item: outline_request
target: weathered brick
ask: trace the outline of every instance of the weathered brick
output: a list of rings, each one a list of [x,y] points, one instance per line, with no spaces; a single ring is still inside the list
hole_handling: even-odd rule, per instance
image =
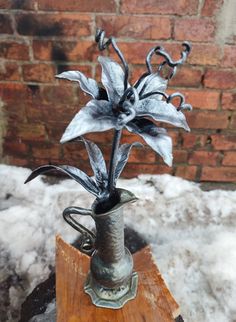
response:
[[[206,66],[207,65],[218,65],[220,61],[221,57],[221,52],[220,47],[214,44],[194,44],[191,52],[188,58],[188,63],[195,65],[195,64],[200,65]]]
[[[40,96],[42,100],[42,103],[47,104],[54,104],[56,109],[57,107],[61,105],[64,110],[64,108],[65,104],[69,106],[76,102],[76,97],[74,96],[73,87],[69,85],[71,84],[66,85],[64,81],[63,85],[61,82],[59,86],[47,85],[49,86],[44,86],[41,91]]]
[[[236,67],[236,46],[230,46],[228,45],[224,47],[224,53],[221,64],[222,64],[223,67],[230,67],[228,68]]]
[[[25,155],[29,152],[29,148],[28,145],[22,142],[16,142],[11,140],[5,140],[3,144],[4,153],[7,154],[19,156],[20,155]]]
[[[25,141],[45,141],[46,139],[45,129],[44,125],[40,124],[19,124],[18,128],[11,129],[13,130],[17,138],[19,138]]]
[[[234,110],[236,109],[236,93],[232,92],[223,92],[222,99],[222,107],[223,109]]]
[[[96,25],[100,28],[105,30],[108,35],[112,35],[116,37],[126,37],[148,39],[154,39],[152,40],[161,39],[167,39],[171,37],[171,19],[167,17],[163,17],[153,16],[152,17],[146,16],[146,17],[122,15],[120,16],[113,15],[107,16],[96,16]]]
[[[39,159],[45,158],[48,159],[58,159],[60,158],[61,150],[61,146],[58,144],[54,144],[53,146],[49,147],[40,147],[34,146],[32,149],[32,156]]]
[[[70,0],[65,1],[63,0],[50,0],[52,1],[44,0],[38,0],[37,3],[38,3],[38,7],[40,10],[53,11],[69,11],[90,12],[115,12],[116,10],[116,5],[115,0],[105,0],[107,1],[99,0],[89,0],[91,1],[77,0],[78,1]]]
[[[183,66],[178,70],[176,74],[171,80],[169,84],[171,85],[169,86],[174,86],[193,87],[198,87],[201,85],[202,73],[201,69],[187,66]]]
[[[195,166],[177,166],[175,173],[175,177],[176,176],[189,180],[194,180],[196,179],[197,167]]]
[[[14,42],[1,41],[0,44],[0,56],[1,58],[17,60],[28,60],[29,58],[29,49],[27,44]]]
[[[135,13],[146,14],[144,13],[153,14],[165,14],[188,15],[192,15],[197,13],[198,5],[198,0],[191,0],[191,2],[186,0],[176,0],[174,4],[172,0],[160,1],[162,0],[141,0],[143,1],[135,0],[132,1],[128,0],[122,0],[121,5],[121,9],[122,13]]]
[[[207,136],[202,134],[190,133],[182,133],[182,144],[183,148],[191,149],[194,148],[196,149],[205,147],[208,143],[207,142]]]
[[[6,63],[1,65],[0,66],[0,80],[7,81],[13,81],[20,80],[20,75],[18,65],[14,63]]]
[[[202,171],[201,180],[204,181],[213,181],[219,182],[217,181],[224,182],[235,182],[236,180],[236,167],[203,167]]]
[[[231,70],[213,70],[208,69],[205,75],[204,82],[205,87],[211,88],[222,89],[234,89],[236,85],[236,72]]]
[[[234,135],[223,135],[215,134],[210,136],[212,141],[211,143],[214,149],[217,150],[231,150],[236,149],[236,136]]]
[[[234,130],[235,132],[236,128],[236,113],[234,113],[231,117],[230,125],[230,129]]]
[[[185,163],[187,160],[188,155],[187,151],[183,150],[178,150],[174,149],[173,152],[173,164],[180,163]]]
[[[37,0],[26,0],[22,1],[10,0],[0,0],[0,9],[15,9],[28,10],[32,10],[37,9]]]
[[[29,159],[25,158],[21,158],[13,156],[9,155],[11,156],[8,156],[8,160],[10,165],[18,166],[22,167],[29,166]]]
[[[236,166],[236,151],[231,151],[229,152],[225,152],[224,157],[222,163],[223,165],[230,166]]]
[[[174,34],[174,38],[177,40],[187,40],[195,42],[196,41],[207,42],[212,41],[214,40],[215,30],[215,26],[214,22],[210,19],[204,18],[206,19],[198,18],[182,18],[180,19],[176,19],[175,21]]]
[[[203,16],[207,16],[209,17],[214,16],[221,7],[223,3],[223,0],[205,0],[204,4],[201,11],[201,15]]]
[[[227,113],[225,111],[224,113],[220,112],[213,112],[192,111],[192,112],[187,114],[187,117],[188,123],[191,129],[201,129],[199,128],[206,129],[226,129],[228,126],[229,121],[228,117],[229,117]]]
[[[23,78],[25,81],[40,82],[53,82],[55,79],[56,69],[55,71],[55,66],[47,64],[27,64],[22,66],[23,72]]]
[[[193,152],[192,152],[189,158],[189,164],[196,165],[208,165],[212,166],[216,165],[218,160],[219,160],[219,154],[218,152],[202,151],[195,151]]]
[[[162,174],[167,173],[172,174],[173,172],[173,168],[164,165],[156,164],[152,164],[134,163],[127,163],[127,164],[121,176],[121,177],[126,178],[131,178],[137,176],[141,174]]]
[[[54,41],[38,40],[34,40],[33,45],[34,57],[39,60],[54,61],[64,61],[64,62],[68,61],[77,62],[81,60],[89,62],[96,62],[98,54],[97,44],[91,41],[80,41],[76,42],[72,41]]]
[[[219,102],[220,96],[220,92],[209,90],[192,90],[188,89],[190,90],[184,90],[185,98],[186,98],[186,102],[190,104],[195,108],[207,110],[214,110],[218,109]]]
[[[22,35],[44,36],[48,37],[53,36],[78,37],[91,35],[92,29],[92,18],[90,15],[72,14],[68,14],[61,13],[57,14],[20,14],[16,15],[17,29],[18,33]]]
[[[79,71],[83,73],[87,77],[91,77],[93,76],[92,67],[88,65],[82,64],[72,64],[66,65],[62,63],[63,64],[57,64],[57,74],[59,74],[65,71]],[[60,83],[60,78],[59,81]]]
[[[11,22],[10,16],[6,14],[0,14],[0,26],[1,34],[12,34],[13,32],[13,28]]]

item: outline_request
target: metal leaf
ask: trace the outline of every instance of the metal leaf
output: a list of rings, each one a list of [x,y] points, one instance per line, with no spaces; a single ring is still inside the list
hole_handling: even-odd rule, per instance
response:
[[[149,120],[145,119],[136,119],[131,122],[126,125],[126,126],[129,131],[139,135],[143,138],[150,147],[162,157],[164,161],[168,166],[172,166],[172,158],[173,160],[172,151],[172,139],[166,134],[166,130],[162,128],[158,128],[154,123]]]
[[[81,184],[86,190],[96,196],[100,195],[99,194],[99,190],[96,185],[96,184],[93,179],[88,176],[87,174],[80,170],[74,167],[65,165],[60,166],[50,165],[47,165],[39,167],[38,168],[34,170],[26,180],[25,183],[29,182],[30,181],[39,175],[49,171],[56,170],[62,172]]]
[[[166,80],[161,77],[156,73],[154,74],[155,73],[151,74],[150,74],[143,78],[140,82],[138,80],[137,84],[138,84],[136,88],[140,96],[145,95],[149,93],[157,91],[164,92],[166,92],[165,91],[167,87],[167,80]],[[161,100],[162,98],[162,96],[157,94],[155,94],[151,96],[151,98]]]
[[[82,73],[78,71],[65,71],[58,75],[55,76],[58,78],[67,79],[67,80],[79,82],[80,84],[81,89],[85,92],[89,94],[94,98],[98,98],[99,96],[99,88],[97,83],[94,79],[90,78],[88,78]]]
[[[142,116],[150,117],[157,121],[169,123],[175,126],[184,128],[186,131],[190,131],[190,129],[186,121],[185,115],[180,111],[176,111],[178,110],[170,103],[168,103],[164,101],[158,101],[154,99],[150,99],[146,99],[140,100],[138,105],[136,107],[136,112],[137,117],[144,117]]]
[[[115,180],[117,180],[122,172],[128,160],[132,147],[134,146],[139,147],[137,146],[142,146],[142,144],[137,142],[135,142],[131,144],[124,144],[120,146],[118,151],[117,158],[117,163],[115,171]]]
[[[106,186],[107,186],[108,177],[106,165],[102,152],[96,144],[90,141],[83,138],[82,138],[88,153],[91,166],[93,170],[97,184],[103,191]]]
[[[113,60],[107,57],[99,56],[98,59],[102,67],[102,75],[101,79],[103,84],[107,91],[108,97],[110,102],[117,104],[122,96],[124,92],[124,79],[125,75],[123,70],[119,64]]]
[[[108,130],[115,127],[117,119],[113,114],[112,109],[112,105],[108,101],[100,100],[90,100],[88,104],[79,111],[72,120],[66,129],[62,137],[60,142],[63,143],[74,139],[87,133],[96,132],[100,132]]]

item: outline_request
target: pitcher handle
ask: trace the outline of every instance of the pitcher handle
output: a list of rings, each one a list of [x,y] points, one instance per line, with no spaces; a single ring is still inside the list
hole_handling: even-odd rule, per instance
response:
[[[88,209],[79,207],[75,207],[71,206],[64,209],[63,213],[63,217],[66,222],[72,227],[76,230],[81,233],[82,240],[80,245],[79,246],[79,250],[83,253],[87,254],[88,255],[92,255],[95,249],[95,243],[96,235],[91,231],[87,228],[85,227],[72,217],[73,213],[75,215],[92,216],[92,212],[91,209]]]

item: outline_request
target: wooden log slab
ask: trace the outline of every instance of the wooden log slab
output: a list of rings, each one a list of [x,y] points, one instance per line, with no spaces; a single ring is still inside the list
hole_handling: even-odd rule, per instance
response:
[[[56,242],[56,290],[57,312],[57,322],[164,322],[183,321],[179,316],[179,307],[175,300],[166,286],[164,281],[158,269],[153,260],[149,245],[133,255],[134,263],[134,269],[138,272],[139,282],[137,297],[133,300],[128,301],[122,309],[115,310],[104,308],[99,308],[93,305],[89,296],[84,292],[83,288],[89,269],[90,258],[86,255],[80,253],[77,249],[63,241],[61,237],[57,235]]]

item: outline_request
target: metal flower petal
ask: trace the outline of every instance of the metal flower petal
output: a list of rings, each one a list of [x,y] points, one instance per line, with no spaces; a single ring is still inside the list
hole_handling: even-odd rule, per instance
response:
[[[166,80],[161,77],[156,73],[151,73],[153,74],[148,74],[148,75],[142,78],[138,81],[136,83],[134,86],[137,90],[139,94],[140,98],[142,96],[150,93],[159,91],[160,92],[165,92],[165,91],[167,87],[167,80]],[[153,98],[160,100],[162,99],[162,96],[157,94],[153,94],[152,97]]]
[[[115,171],[115,180],[117,180],[122,172],[128,160],[132,147],[137,146],[135,147],[142,146],[142,144],[138,142],[133,142],[135,143],[127,144],[122,144],[119,148],[117,156],[117,163]]]
[[[109,101],[114,104],[118,104],[120,99],[124,93],[124,79],[125,75],[123,70],[119,64],[113,60],[107,57],[99,56],[98,59],[102,67],[102,77],[101,79],[103,84],[107,91]]]
[[[78,71],[66,71],[59,74],[55,76],[58,78],[67,79],[67,80],[79,82],[80,84],[81,89],[85,92],[89,94],[94,98],[98,98],[99,96],[99,87],[97,83],[94,79],[90,78],[88,78],[82,73]]]
[[[55,170],[62,172],[70,177],[79,183],[88,191],[94,195],[97,196],[99,195],[99,191],[94,180],[81,170],[71,166],[65,165],[60,166],[50,165],[45,165],[35,169],[26,180],[25,183],[26,183],[32,180],[39,175],[43,174],[50,171]]]
[[[149,120],[145,119],[136,119],[126,125],[126,127],[129,131],[139,135],[143,138],[150,147],[162,157],[164,161],[168,166],[172,166],[172,162],[173,158],[172,153],[172,141],[170,137],[166,134],[166,130],[162,128],[158,128],[154,123]]]
[[[177,110],[174,105],[171,104],[164,101],[158,101],[154,99],[150,99],[146,98],[147,99],[140,100],[138,105],[136,107],[136,112],[137,117],[150,117],[157,121],[169,123],[175,126],[183,128],[187,131],[191,131],[187,123],[185,116],[181,111],[177,111]]]
[[[90,100],[88,104],[79,111],[72,120],[66,129],[62,137],[60,142],[64,143],[72,140],[87,133],[94,132],[100,132],[108,130],[116,127],[117,118],[114,115],[112,111],[112,105],[108,101],[100,100]]]
[[[89,156],[90,163],[94,173],[95,179],[99,188],[103,191],[107,184],[108,178],[107,170],[105,161],[103,155],[101,151],[97,145],[91,141],[82,138]]]

